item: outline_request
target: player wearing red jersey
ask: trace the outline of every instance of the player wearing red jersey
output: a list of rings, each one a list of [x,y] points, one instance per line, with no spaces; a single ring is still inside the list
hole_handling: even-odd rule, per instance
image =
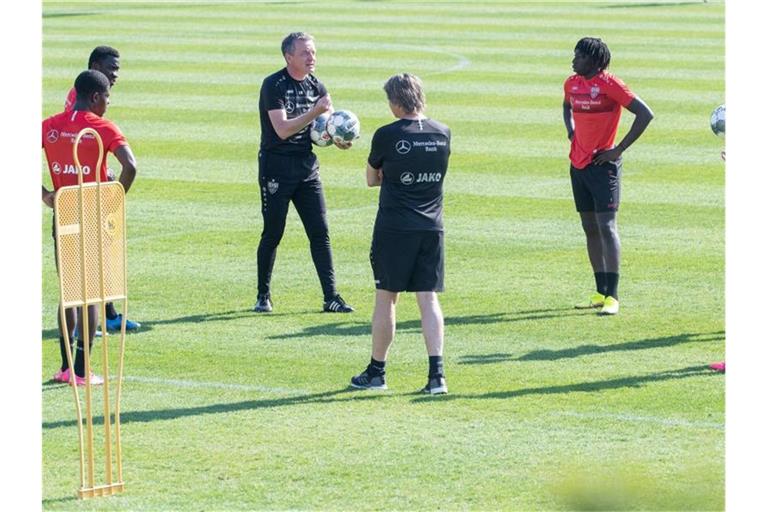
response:
[[[122,167],[119,180],[127,193],[136,175],[136,164],[134,156],[126,140],[117,126],[102,117],[106,111],[109,103],[110,85],[105,75],[95,70],[81,72],[75,81],[76,99],[72,112],[64,112],[45,119],[42,124],[42,143],[46,156],[54,190],[42,186],[42,200],[49,207],[53,208],[55,191],[62,187],[77,184],[77,173],[73,156],[74,139],[83,128],[89,127],[95,129],[101,137],[105,150],[113,153]],[[107,181],[106,158],[102,162],[101,168],[96,169],[98,157],[98,144],[93,136],[84,136],[77,151],[83,170],[83,181],[88,182],[95,181],[95,173],[100,172],[101,180]],[[76,323],[82,323],[82,311],[77,311],[73,308],[66,308],[65,313],[66,326],[62,326],[59,314],[60,345],[62,362],[60,370],[56,372],[54,379],[61,382],[69,382],[69,372],[63,328],[67,328],[71,340],[75,338]],[[84,383],[83,339],[78,339],[75,361],[76,383]],[[98,318],[97,307],[89,305],[89,347],[92,343]],[[99,384],[101,379],[94,375],[90,383]]]
[[[654,116],[650,108],[619,79],[605,70],[610,64],[611,55],[607,45],[598,38],[584,37],[575,46],[572,64],[575,74],[566,79],[564,86],[563,119],[571,145],[569,158],[571,162],[570,173],[574,199],[586,237],[588,255],[595,276],[596,290],[584,307],[601,308],[599,314],[617,314],[619,309],[618,288],[620,261],[620,243],[617,224],[617,213],[619,205],[622,154],[640,137]],[[629,131],[618,144],[614,144],[623,107],[636,115]]]
[[[110,87],[114,86],[117,80],[120,67],[120,55],[117,49],[107,46],[99,46],[93,49],[89,57],[87,69],[91,69],[99,71],[105,75],[109,81]],[[76,99],[76,90],[74,86],[69,92],[65,101],[64,109],[67,113],[73,110]]]
[[[88,62],[88,68],[102,72],[109,79],[110,88],[114,86],[117,80],[120,67],[120,55],[117,49],[108,46],[98,46],[92,50]],[[121,315],[117,313],[113,303],[109,302],[106,306],[106,313],[107,317],[106,326],[108,330],[120,330],[122,321]],[[72,112],[76,99],[76,91],[74,87],[69,91],[64,108],[66,112]],[[140,324],[129,319],[126,319],[126,330],[135,330],[139,328]],[[107,168],[108,180],[114,180],[114,175],[111,169]]]

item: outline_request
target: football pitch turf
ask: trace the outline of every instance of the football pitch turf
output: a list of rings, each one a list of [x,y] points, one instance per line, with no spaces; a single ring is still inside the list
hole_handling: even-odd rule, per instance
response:
[[[127,197],[130,318],[142,322],[140,332],[128,335],[122,417],[125,494],[78,502],[78,446],[72,390],[50,380],[59,363],[56,318],[58,297],[49,208],[43,212],[43,362],[43,507],[48,510],[373,509],[377,510],[722,509],[724,505],[724,376],[707,370],[707,364],[724,358],[724,167],[719,155],[723,142],[708,129],[709,113],[725,100],[724,4],[693,2],[613,3],[407,2],[355,2],[145,3],[43,3],[43,116],[57,113],[92,48],[105,43],[120,49],[122,69],[107,114],[125,133],[137,158],[139,174]],[[440,296],[445,316],[445,356],[449,395],[428,398],[415,392],[426,383],[427,362],[414,296],[400,297],[396,339],[389,356],[387,392],[350,391],[346,385],[369,361],[373,286],[368,254],[379,191],[365,186],[364,169],[374,128],[393,121],[381,87],[388,77],[403,70],[419,75],[425,83],[428,115],[452,127],[452,154],[445,187],[446,291]],[[321,314],[322,297],[301,223],[292,208],[273,274],[274,314],[251,313],[256,297],[256,250],[262,225],[256,165],[259,140],[258,99],[261,80],[284,65],[279,46],[284,35],[300,29],[314,34],[318,50],[317,75],[330,90],[335,107],[357,113],[363,133],[351,151],[317,148],[326,195],[338,288],[357,311],[348,315]],[[620,315],[606,318],[572,307],[592,292],[593,280],[570,190],[561,98],[576,41],[587,34],[604,38],[612,51],[611,70],[650,106],[657,116],[641,139],[625,153],[620,229],[623,246]],[[625,134],[633,116],[625,111],[619,133]]]

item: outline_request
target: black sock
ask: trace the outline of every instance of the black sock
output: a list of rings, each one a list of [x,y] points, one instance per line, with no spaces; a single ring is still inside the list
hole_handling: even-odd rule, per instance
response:
[[[442,356],[429,356],[429,378],[438,377],[444,377],[443,358]]]
[[[114,306],[114,302],[108,302],[105,307],[106,315],[107,319],[111,320],[118,317],[118,314]]]
[[[85,372],[84,365],[85,367],[84,354],[84,344],[83,340],[77,340],[77,351],[75,357],[75,372],[78,377],[84,377]],[[89,351],[92,347],[92,342],[89,346]]]
[[[597,292],[603,295],[608,295],[607,290],[607,273],[603,272],[594,272],[596,287]]]
[[[604,274],[606,275],[606,291],[604,295],[613,297],[618,300],[618,289],[619,273],[609,273]]]
[[[62,360],[61,367],[61,371],[67,370],[69,367],[67,358],[66,345],[64,337],[60,335],[59,340],[60,344],[61,362]],[[70,349],[71,347],[71,341],[70,343]]]
[[[385,367],[386,361],[378,361],[372,358],[371,357],[371,361],[366,370],[369,375],[376,376],[385,375]]]

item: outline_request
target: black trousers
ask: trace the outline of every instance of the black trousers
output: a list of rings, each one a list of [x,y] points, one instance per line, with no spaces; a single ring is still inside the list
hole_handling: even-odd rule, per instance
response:
[[[310,243],[310,250],[313,261],[322,289],[325,300],[329,300],[336,295],[335,279],[328,226],[326,215],[326,206],[316,156],[311,153],[307,156],[292,156],[278,155],[260,152],[259,157],[259,180],[261,191],[261,208],[263,220],[263,229],[257,252],[258,282],[258,291],[260,295],[269,293],[272,273],[278,247],[284,232],[289,205],[292,202],[301,220]]]

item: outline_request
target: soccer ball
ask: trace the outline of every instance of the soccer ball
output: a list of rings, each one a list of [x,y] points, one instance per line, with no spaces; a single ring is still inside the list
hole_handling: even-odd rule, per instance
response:
[[[713,132],[717,135],[723,137],[725,134],[725,105],[719,105],[712,113],[710,119],[710,125]]]
[[[331,145],[333,141],[328,133],[326,129],[328,120],[331,115],[323,114],[314,119],[310,127],[310,138],[312,143],[320,147],[325,147]]]
[[[360,124],[356,115],[350,111],[344,110],[340,110],[332,113],[328,120],[326,130],[335,143],[348,143],[360,137]]]

